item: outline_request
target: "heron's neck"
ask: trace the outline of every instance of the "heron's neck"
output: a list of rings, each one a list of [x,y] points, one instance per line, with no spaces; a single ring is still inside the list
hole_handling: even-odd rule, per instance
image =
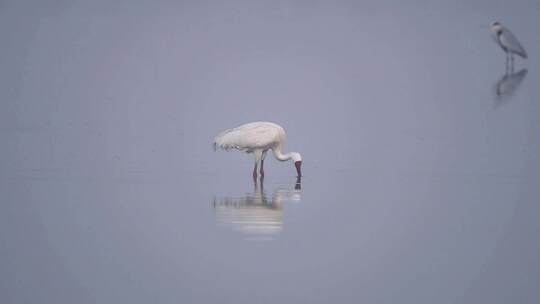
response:
[[[279,146],[273,149],[272,150],[272,151],[276,159],[280,161],[286,161],[291,159],[292,158],[292,154],[291,152],[283,154],[281,150],[281,146]]]

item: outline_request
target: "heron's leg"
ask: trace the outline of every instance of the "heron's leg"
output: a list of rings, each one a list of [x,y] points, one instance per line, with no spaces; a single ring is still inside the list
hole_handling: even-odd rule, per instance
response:
[[[514,71],[514,56],[512,53],[510,56],[511,63],[510,66],[510,72],[513,73]]]
[[[510,60],[509,59],[509,53],[506,53],[505,69],[505,75],[508,75],[509,73],[509,68],[510,70],[509,64]]]
[[[257,162],[255,162],[253,172],[253,178],[255,185],[257,182]]]

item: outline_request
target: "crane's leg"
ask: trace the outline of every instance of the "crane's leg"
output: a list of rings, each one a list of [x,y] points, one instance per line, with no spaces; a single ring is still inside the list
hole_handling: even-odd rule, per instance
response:
[[[264,171],[263,167],[264,161],[265,160],[261,159],[260,174],[262,179],[264,176]]]
[[[257,162],[255,162],[253,172],[253,178],[255,185],[257,182]]]
[[[257,181],[258,180],[254,179],[254,188],[253,192],[254,191],[253,193],[256,195],[258,191],[258,186]]]
[[[264,170],[263,166],[264,164],[264,160],[266,156],[267,151],[263,151],[261,159],[260,172],[261,178],[265,177],[264,176]]]
[[[260,150],[255,150],[254,153],[255,161],[253,173],[253,178],[255,183],[256,183],[257,175],[257,166],[260,161],[261,161],[262,157],[262,151]]]

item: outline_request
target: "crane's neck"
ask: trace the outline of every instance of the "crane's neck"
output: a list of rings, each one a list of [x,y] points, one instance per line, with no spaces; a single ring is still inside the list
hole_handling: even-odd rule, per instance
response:
[[[273,147],[272,151],[276,159],[280,161],[287,161],[291,159],[295,153],[296,152],[282,153],[281,148],[281,146],[278,146],[274,148]]]
[[[296,168],[298,176],[299,177],[301,176],[301,172],[302,158],[300,154],[296,152],[291,152],[284,154],[282,153],[281,149],[281,145],[279,145],[272,149],[272,151],[276,159],[280,161],[286,161],[292,159]]]

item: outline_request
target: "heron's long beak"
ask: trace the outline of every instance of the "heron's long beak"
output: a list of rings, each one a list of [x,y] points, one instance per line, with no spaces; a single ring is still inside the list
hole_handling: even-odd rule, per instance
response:
[[[295,165],[297,172],[297,176],[299,177],[303,176],[301,174],[301,169],[302,161],[297,161],[296,160]]]

